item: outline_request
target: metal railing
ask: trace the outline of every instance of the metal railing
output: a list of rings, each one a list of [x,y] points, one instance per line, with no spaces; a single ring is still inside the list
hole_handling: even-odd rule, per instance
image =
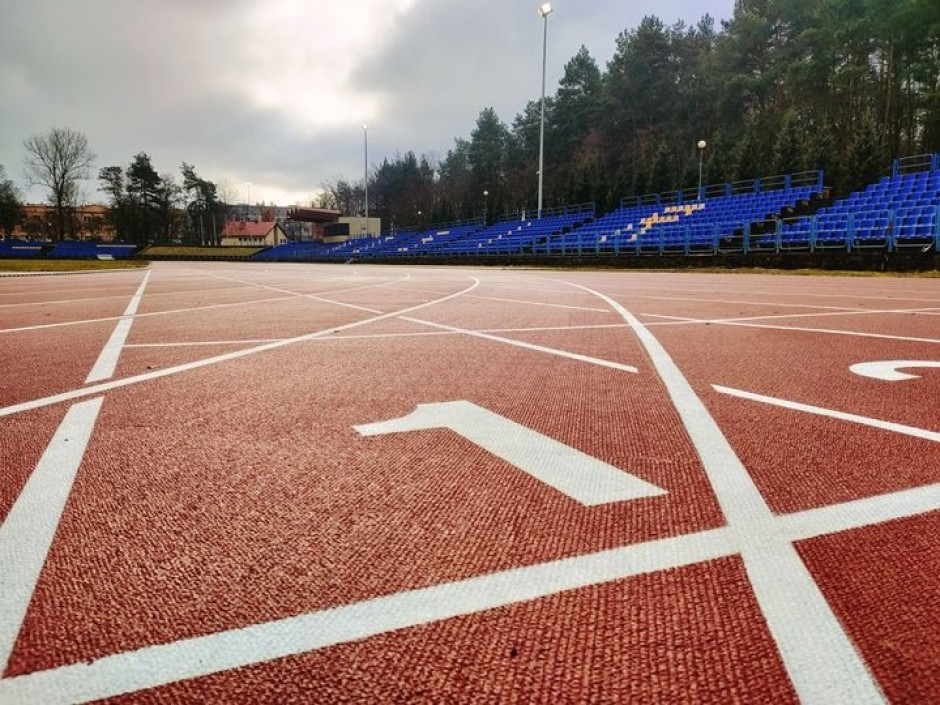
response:
[[[802,187],[817,187],[822,191],[824,184],[824,173],[821,169],[771,176],[755,179],[706,185],[699,189],[695,188],[625,197],[620,200],[620,208],[626,208],[657,205],[670,205],[693,202],[706,199],[754,193],[760,193]]]

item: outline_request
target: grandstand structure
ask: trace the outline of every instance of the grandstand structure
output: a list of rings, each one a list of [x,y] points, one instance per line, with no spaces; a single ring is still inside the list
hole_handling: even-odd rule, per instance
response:
[[[481,218],[420,228],[405,228],[365,237],[351,237],[340,242],[321,240],[285,242],[262,250],[251,257],[263,261],[451,261],[498,261],[509,257],[516,259],[698,255],[840,251],[848,253],[863,250],[940,252],[940,153],[894,160],[890,173],[864,189],[839,200],[830,200],[822,171],[811,171],[623,199],[615,211],[598,216],[593,202],[543,210],[541,219],[527,213],[504,215],[489,225]],[[132,255],[134,246],[68,242],[52,245],[20,240],[0,241],[0,257],[124,258]]]
[[[99,243],[87,241],[64,241],[53,244],[27,240],[10,239],[0,241],[0,258],[32,258],[45,257],[51,259],[89,259],[106,260],[129,259],[136,253],[137,246],[131,244]]]

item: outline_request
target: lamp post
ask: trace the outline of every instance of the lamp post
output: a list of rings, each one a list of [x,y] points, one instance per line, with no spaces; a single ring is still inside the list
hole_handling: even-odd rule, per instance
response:
[[[488,190],[483,190],[483,222],[486,226],[487,218],[487,201],[489,193]]]
[[[700,155],[699,166],[698,200],[702,200],[703,163],[704,152],[707,146],[707,142],[703,139],[698,141],[697,146]]]
[[[547,40],[547,20],[553,9],[550,3],[542,3],[538,9],[539,16],[543,19],[543,42],[540,122],[539,155],[538,178],[538,202],[537,207],[539,220],[541,218],[543,205],[544,159],[545,102],[546,64]]]
[[[246,221],[249,218],[251,210],[251,182],[246,182],[245,184],[247,193],[246,194]]]
[[[367,124],[362,125],[364,136],[364,207],[365,221],[364,230],[366,235],[368,235],[369,206],[368,195],[368,133]]]

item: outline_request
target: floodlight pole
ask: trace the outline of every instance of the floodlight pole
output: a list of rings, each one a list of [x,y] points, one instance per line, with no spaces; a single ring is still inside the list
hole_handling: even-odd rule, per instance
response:
[[[702,200],[703,165],[704,152],[707,146],[707,142],[704,140],[699,140],[697,144],[700,156],[699,173],[699,178],[697,200]]]
[[[365,217],[364,232],[368,236],[369,220],[368,182],[368,132],[367,125],[363,123],[364,143],[364,211]]]
[[[544,161],[545,103],[546,66],[547,46],[547,26],[548,16],[552,11],[551,3],[545,3],[539,6],[538,11],[543,20],[543,42],[540,122],[539,156],[538,175],[538,218],[541,219],[543,207]]]

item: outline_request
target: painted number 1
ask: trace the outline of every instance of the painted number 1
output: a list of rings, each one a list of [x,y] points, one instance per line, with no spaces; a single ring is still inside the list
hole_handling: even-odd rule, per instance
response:
[[[403,417],[354,427],[362,436],[370,436],[442,428],[447,428],[585,506],[594,506],[609,503],[665,495],[665,490],[604,462],[468,401],[453,401],[418,405],[415,411]]]

